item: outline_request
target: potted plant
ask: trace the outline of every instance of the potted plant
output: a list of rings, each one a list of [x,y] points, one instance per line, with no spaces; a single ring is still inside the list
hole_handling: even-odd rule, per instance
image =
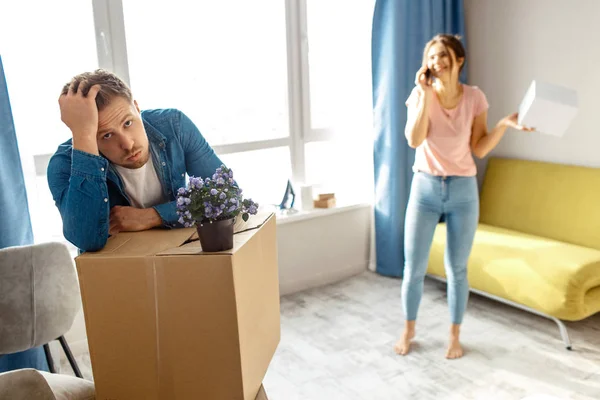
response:
[[[241,190],[233,178],[232,170],[223,165],[215,171],[212,178],[190,177],[188,188],[183,187],[178,190],[177,197],[177,212],[180,217],[178,221],[186,227],[196,227],[203,251],[210,252],[224,251],[233,248],[233,229],[236,217],[240,215],[244,221],[248,220],[250,214],[257,214],[258,204],[250,199],[244,199]]]

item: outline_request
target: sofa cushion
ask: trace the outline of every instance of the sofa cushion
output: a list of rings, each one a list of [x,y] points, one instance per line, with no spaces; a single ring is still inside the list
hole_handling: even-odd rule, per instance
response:
[[[469,260],[468,273],[470,287],[527,306],[544,313],[565,320],[580,320],[600,311],[600,251],[580,246],[484,224],[480,224],[476,233],[473,249]],[[428,273],[444,277],[444,251],[446,240],[446,224],[440,224],[436,230],[432,246]]]

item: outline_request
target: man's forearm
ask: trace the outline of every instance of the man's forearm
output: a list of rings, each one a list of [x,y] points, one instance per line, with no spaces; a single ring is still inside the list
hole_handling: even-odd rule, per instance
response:
[[[106,181],[106,171],[108,163],[105,159],[74,149],[70,158],[66,155],[60,155],[51,159],[48,168],[48,184],[61,215],[63,223],[63,232],[66,238],[77,247],[85,251],[101,249],[105,244],[108,236],[109,216],[109,202]]]
[[[162,219],[160,215],[156,209],[152,208],[147,208],[149,209],[144,209],[145,213],[144,215],[145,219],[144,223],[146,224],[147,229],[152,229],[152,228],[161,226],[163,224]]]
[[[158,205],[151,208],[158,214],[161,221],[158,226],[163,226],[171,228],[177,228],[182,226],[178,221],[179,217],[177,213],[177,204],[176,200],[171,202]]]
[[[73,133],[73,137],[72,141],[74,149],[91,154],[95,155],[99,155],[98,145],[96,140],[95,133]]]

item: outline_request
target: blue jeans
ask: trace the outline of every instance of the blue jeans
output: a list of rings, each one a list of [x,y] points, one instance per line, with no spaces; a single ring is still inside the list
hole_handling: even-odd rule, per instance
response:
[[[427,270],[431,245],[436,227],[443,215],[447,228],[447,240],[445,254],[445,267],[447,280],[448,300],[452,324],[461,324],[466,307],[469,293],[467,274],[467,264],[479,218],[479,198],[476,178],[455,176],[445,177],[434,176],[421,172],[416,172],[413,178],[405,220],[405,265],[402,286],[403,307],[406,320],[411,321],[416,320],[423,289],[424,279]]]

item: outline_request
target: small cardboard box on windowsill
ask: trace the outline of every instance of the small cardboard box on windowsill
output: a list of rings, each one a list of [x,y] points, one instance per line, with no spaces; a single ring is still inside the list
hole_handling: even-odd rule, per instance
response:
[[[323,194],[319,194],[317,199],[313,202],[315,208],[332,208],[336,206],[336,201],[335,194],[333,193],[327,193]]]
[[[203,253],[198,241],[193,241],[195,229],[152,230],[132,233],[121,233],[111,238],[102,251],[85,253],[76,259],[97,398],[119,400],[143,399],[148,400],[178,399],[243,400],[267,399],[261,384],[280,339],[280,310],[275,216],[270,214],[253,216],[246,224],[237,225],[233,249],[216,253]]]

